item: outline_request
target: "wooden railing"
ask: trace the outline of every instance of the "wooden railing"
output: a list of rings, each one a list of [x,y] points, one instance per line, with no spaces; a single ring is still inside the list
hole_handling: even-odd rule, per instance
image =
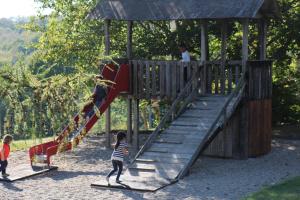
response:
[[[223,64],[219,61],[210,61],[206,62],[194,61],[189,62],[173,61],[156,61],[130,60],[131,70],[131,89],[133,97],[140,99],[145,99],[158,98],[163,99],[165,98],[174,100],[184,88],[187,83],[192,77],[193,74],[200,68],[198,76],[193,83],[193,86],[200,85],[198,93],[203,94],[230,94],[233,88],[237,85],[241,75],[241,61],[229,61]]]
[[[232,92],[228,97],[223,107],[219,112],[213,123],[207,132],[207,134],[201,142],[197,148],[196,152],[194,153],[192,157],[189,161],[184,167],[176,179],[176,180],[180,179],[187,174],[187,173],[189,169],[204,149],[205,145],[207,145],[212,141],[215,136],[216,133],[218,133],[217,130],[221,128],[221,129],[225,127],[228,121],[236,109],[238,105],[244,96],[245,94],[246,85],[245,74],[243,73],[240,78],[240,79],[238,83]],[[233,105],[229,106],[231,102],[232,104]]]
[[[178,96],[173,102],[170,108],[164,116],[156,128],[148,138],[145,143],[136,155],[132,163],[147,149],[159,133],[167,127],[169,122],[171,122],[179,116],[180,116],[188,104],[188,103],[192,101],[193,98],[196,94],[199,87],[199,85],[194,85],[198,78],[199,73],[203,67],[199,67],[194,73],[191,78],[187,83]]]

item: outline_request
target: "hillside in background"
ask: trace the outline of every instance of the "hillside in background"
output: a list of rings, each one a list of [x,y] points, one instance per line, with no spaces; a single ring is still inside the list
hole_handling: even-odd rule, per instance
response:
[[[29,20],[26,18],[10,19],[2,18],[0,21],[0,66],[7,64],[15,64],[19,58],[24,57],[25,62],[29,62],[30,56],[34,50],[32,44],[37,42],[40,34],[24,30],[21,26]]]

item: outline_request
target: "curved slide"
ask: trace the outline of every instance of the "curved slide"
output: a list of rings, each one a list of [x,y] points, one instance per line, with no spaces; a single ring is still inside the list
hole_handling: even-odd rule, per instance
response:
[[[50,167],[50,157],[54,155],[59,151],[61,152],[70,150],[72,148],[72,144],[78,146],[80,139],[84,137],[99,119],[97,115],[95,114],[87,121],[83,127],[79,129],[76,135],[73,139],[67,137],[72,130],[72,124],[78,124],[79,118],[79,113],[73,118],[73,122],[66,126],[54,141],[52,141],[34,146],[29,149],[29,153],[31,165],[35,162],[40,162],[47,163]],[[105,81],[106,79],[115,83],[108,89],[106,98],[98,108],[100,112],[100,117],[119,94],[121,92],[125,92],[129,91],[129,66],[126,64],[122,64],[119,68],[112,64],[105,66],[102,71],[102,75]]]

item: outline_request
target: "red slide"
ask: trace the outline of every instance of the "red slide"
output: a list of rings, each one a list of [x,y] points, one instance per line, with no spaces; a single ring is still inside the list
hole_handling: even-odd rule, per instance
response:
[[[81,138],[85,136],[97,121],[99,119],[95,113],[86,123],[83,128],[81,128],[77,135],[72,142],[70,139],[65,144],[65,137],[68,137],[68,133],[72,131],[71,128],[71,123],[66,127],[63,130],[59,136],[53,141],[34,146],[29,149],[29,153],[31,164],[37,160],[42,158],[42,162],[50,165],[50,156],[57,154],[59,148],[60,148],[60,152],[69,150],[72,148],[72,144],[78,145]],[[104,101],[99,107],[100,114],[101,116],[116,97],[117,97],[120,92],[125,92],[129,91],[129,66],[126,64],[122,64],[119,68],[112,64],[107,65],[103,68],[102,75],[104,79],[114,82],[111,87],[108,88],[107,95]],[[74,120],[73,124],[78,124],[79,118],[79,113],[72,119]],[[62,149],[60,147],[63,145]]]

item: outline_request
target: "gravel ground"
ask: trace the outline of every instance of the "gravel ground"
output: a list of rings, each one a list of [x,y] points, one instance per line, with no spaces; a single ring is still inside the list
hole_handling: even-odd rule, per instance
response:
[[[274,184],[291,177],[300,176],[300,140],[287,140],[277,139],[273,141],[273,148],[270,154],[258,158],[245,160],[238,160],[220,159],[204,157],[196,162],[191,171],[190,175],[177,183],[166,187],[154,193],[146,193],[124,190],[91,188],[90,184],[108,173],[111,168],[110,158],[111,150],[107,150],[103,148],[104,144],[103,138],[99,137],[90,137],[74,151],[54,157],[53,164],[59,167],[58,171],[53,171],[46,174],[37,176],[24,180],[11,183],[0,182],[0,200],[9,200],[13,199],[20,200],[33,200],[37,199],[41,200],[84,199],[187,199],[200,199],[223,200],[227,199],[238,200],[251,193],[259,190],[265,186]],[[8,172],[14,169],[13,167],[19,164],[28,162],[27,153],[21,151],[12,154],[10,158]]]

